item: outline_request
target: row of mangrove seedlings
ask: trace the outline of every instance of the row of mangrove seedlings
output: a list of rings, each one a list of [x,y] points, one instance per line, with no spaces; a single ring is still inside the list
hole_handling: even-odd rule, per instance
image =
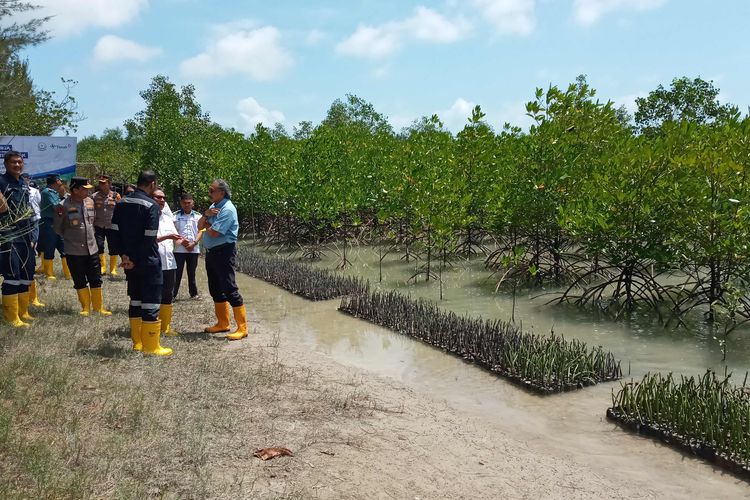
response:
[[[747,373],[742,387],[735,387],[730,382],[731,374],[720,377],[710,370],[700,378],[681,376],[678,381],[672,375],[648,374],[639,382],[624,383],[619,391],[612,394],[612,407],[607,410],[607,417],[627,429],[659,439],[670,445],[688,453],[696,455],[732,472],[746,480],[750,480],[750,388],[746,387]]]
[[[441,310],[438,306],[423,299],[413,299],[394,291],[387,292],[371,291],[371,292],[344,297],[339,308],[343,312],[412,337],[473,362],[527,389],[540,394],[547,394],[572,390],[601,382],[619,379],[622,375],[620,362],[610,352],[606,352],[600,347],[590,348],[584,343],[577,340],[568,340],[556,335],[542,336],[525,332],[518,326],[510,322],[472,318]]]
[[[343,297],[339,310],[348,314],[412,337],[473,362],[528,389],[541,394],[568,391],[604,381],[618,380],[622,375],[620,362],[600,347],[590,349],[583,341],[567,340],[560,336],[542,336],[523,332],[520,327],[510,322],[470,318],[443,311],[434,303],[421,299],[416,300],[394,292],[370,291],[368,284],[358,279],[339,275],[286,259],[262,255],[247,246],[239,246],[237,264],[239,271],[273,284],[310,300],[324,300]]]
[[[466,317],[442,310],[434,303],[421,299],[413,299],[396,292],[371,291],[365,282],[280,258],[265,256],[243,245],[238,252],[238,270],[281,287],[297,295],[313,300],[324,300],[343,297],[339,308],[342,312],[417,339],[474,363],[532,392],[543,395],[571,390],[622,378],[621,362],[601,347],[589,348],[585,343],[555,335],[543,336],[521,331],[521,327],[509,322]],[[747,385],[748,374],[740,388],[730,385],[731,374],[720,378],[710,369],[702,378],[682,377],[677,382],[673,375],[648,374],[639,382],[623,383],[619,391],[612,394],[612,406],[607,411],[607,418],[632,431],[659,439],[680,450],[699,456],[750,482],[750,389]]]
[[[470,318],[441,310],[436,304],[422,299],[413,299],[395,292],[370,291],[367,283],[355,278],[346,277],[281,258],[265,256],[246,246],[240,246],[236,265],[240,271],[278,286],[303,297],[313,300],[326,300],[343,296],[339,309],[348,314],[412,337],[473,362],[529,390],[542,394],[567,391],[621,378],[621,365],[610,352],[605,352],[601,347],[591,348],[581,341],[565,339],[557,335],[542,336],[524,332],[520,327],[510,322]]]
[[[278,286],[296,295],[312,300],[328,300],[348,295],[366,293],[369,287],[366,282],[359,279],[334,274],[324,270],[315,269],[308,265],[297,263],[287,259],[276,258],[263,255],[241,244],[238,249],[237,256],[237,269],[241,272]]]

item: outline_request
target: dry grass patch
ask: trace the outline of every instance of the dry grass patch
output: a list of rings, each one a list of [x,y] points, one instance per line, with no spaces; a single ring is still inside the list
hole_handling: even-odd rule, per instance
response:
[[[239,345],[198,333],[211,316],[212,306],[209,302],[178,302],[175,308],[179,326],[189,333],[163,342],[175,348],[175,355],[167,359],[146,358],[130,350],[123,281],[105,283],[105,301],[116,313],[112,318],[82,318],[77,315],[77,300],[68,280],[41,284],[41,297],[49,306],[34,313],[39,317],[30,330],[0,332],[0,498],[81,498],[104,497],[133,498],[153,497],[182,498],[230,497],[260,494],[281,497],[306,497],[311,493],[293,480],[300,467],[306,467],[304,452],[319,443],[358,444],[356,436],[346,436],[336,429],[341,419],[366,418],[381,409],[355,382],[337,385],[306,368],[291,367],[278,358],[278,337],[258,335]],[[296,451],[298,456],[261,463],[251,456],[255,448],[284,445]]]

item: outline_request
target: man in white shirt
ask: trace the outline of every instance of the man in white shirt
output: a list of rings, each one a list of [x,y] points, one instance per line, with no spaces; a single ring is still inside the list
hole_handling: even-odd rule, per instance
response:
[[[178,233],[183,239],[182,244],[175,247],[174,254],[177,264],[177,269],[173,293],[175,298],[177,297],[184,269],[187,265],[189,293],[191,298],[198,298],[198,291],[196,281],[196,272],[200,248],[199,243],[203,235],[198,229],[198,224],[201,214],[193,210],[194,202],[192,195],[185,193],[180,198],[181,209],[175,213],[174,222]]]
[[[41,192],[37,187],[36,183],[28,174],[24,173],[21,177],[27,182],[29,190],[29,203],[34,213],[32,217],[33,225],[31,236],[32,250],[37,251],[39,247],[39,239],[40,231],[39,227],[41,216]],[[38,307],[46,306],[38,299],[37,290],[37,286],[35,278],[29,286],[29,300],[31,305]],[[41,272],[41,267],[34,272]]]
[[[166,201],[164,192],[157,188],[152,196],[160,208],[160,217],[156,240],[158,245],[158,250],[161,262],[163,281],[162,295],[159,315],[161,323],[161,333],[167,336],[174,336],[179,334],[172,329],[171,323],[173,310],[173,293],[176,270],[176,263],[174,255],[175,244],[180,245],[182,241],[173,222],[173,215]]]

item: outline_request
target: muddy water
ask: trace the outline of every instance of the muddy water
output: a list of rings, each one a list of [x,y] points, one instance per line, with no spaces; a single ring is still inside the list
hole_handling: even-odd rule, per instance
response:
[[[577,338],[591,345],[602,345],[623,361],[623,370],[627,376],[629,365],[632,377],[639,377],[649,371],[673,372],[690,375],[702,375],[708,367],[723,373],[725,367],[736,374],[738,385],[750,367],[750,329],[732,332],[727,341],[728,354],[726,363],[722,361],[722,349],[714,334],[703,321],[691,321],[687,328],[664,328],[652,315],[644,314],[617,321],[566,305],[550,305],[549,301],[560,294],[558,289],[519,291],[516,296],[515,305],[511,292],[494,293],[497,279],[483,267],[481,258],[468,262],[458,262],[443,273],[443,300],[440,300],[440,285],[434,280],[425,283],[423,275],[416,284],[408,281],[415,271],[415,262],[405,262],[401,253],[391,253],[383,260],[381,281],[377,250],[371,247],[355,247],[347,250],[347,258],[350,263],[343,271],[336,271],[342,253],[329,250],[315,266],[367,279],[375,286],[386,289],[399,289],[404,293],[433,300],[446,309],[475,316],[508,320],[513,316],[525,329],[539,333],[555,332],[569,338]]]
[[[543,398],[531,395],[484,371],[431,347],[387,330],[336,312],[338,301],[312,302],[299,298],[271,285],[242,276],[239,283],[258,320],[279,331],[284,342],[299,342],[342,363],[397,380],[416,390],[446,401],[450,405],[479,420],[488,428],[526,443],[530,449],[549,455],[572,460],[587,467],[600,477],[615,477],[651,489],[655,497],[734,498],[750,497],[750,487],[699,460],[684,456],[655,442],[626,433],[604,419],[604,412],[609,404],[611,391],[618,384],[606,384],[571,393]],[[669,360],[671,367],[689,367],[689,363],[713,358],[691,353],[690,344],[671,337],[642,338],[633,344],[675,342],[682,361]],[[659,358],[653,355],[645,362],[638,362],[639,371],[651,365],[658,368]],[[609,325],[606,338],[624,338],[626,334]],[[572,317],[565,324],[558,318],[548,318],[559,327],[578,325]],[[603,327],[599,326],[590,338],[597,338]],[[659,348],[668,362],[668,348]],[[531,314],[534,308],[528,307],[522,314]],[[703,345],[695,342],[696,352]],[[640,352],[635,346],[630,352]],[[471,301],[465,300],[465,308]]]

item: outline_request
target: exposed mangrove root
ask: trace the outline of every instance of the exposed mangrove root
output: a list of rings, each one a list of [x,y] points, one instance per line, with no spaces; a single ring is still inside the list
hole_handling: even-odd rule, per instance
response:
[[[592,271],[581,276],[566,289],[559,298],[554,299],[549,302],[570,302],[582,307],[596,306],[602,310],[613,312],[614,316],[618,317],[624,312],[633,310],[636,306],[645,304],[655,311],[659,312],[659,307],[668,295],[667,288],[658,282],[658,275],[653,275],[648,267],[644,265],[633,265],[624,267],[616,266],[611,266]],[[588,282],[594,274],[608,274],[612,277],[593,283]]]
[[[498,289],[507,281],[522,284],[566,283],[579,280],[581,276],[588,273],[590,269],[590,264],[585,257],[579,253],[578,248],[566,241],[556,241],[555,244],[549,243],[542,244],[528,240],[510,239],[486,256],[485,267],[493,271],[491,278],[499,275],[496,288]]]
[[[311,300],[328,300],[352,294],[366,293],[368,289],[368,284],[360,279],[337,275],[324,270],[319,270],[303,264],[284,259],[265,256],[246,247],[239,247],[237,254],[237,269],[241,272],[276,285],[295,294]]]
[[[339,309],[353,316],[413,337],[470,361],[526,389],[539,394],[548,394],[572,390],[605,381],[618,380],[622,375],[620,363],[610,352],[606,352],[600,347],[590,348],[584,343],[577,340],[567,340],[557,335],[543,336],[522,332],[519,326],[504,321],[465,317],[441,310],[436,304],[421,299],[415,300],[395,292],[373,292],[343,297]]]
[[[682,377],[678,383],[672,375],[646,374],[641,382],[624,383],[619,392],[612,395],[612,407],[607,410],[607,418],[618,423],[623,428],[658,439],[677,449],[700,457],[750,482],[750,393],[746,387],[747,375],[741,389],[729,384],[731,374],[719,379],[710,369],[702,378]]]

